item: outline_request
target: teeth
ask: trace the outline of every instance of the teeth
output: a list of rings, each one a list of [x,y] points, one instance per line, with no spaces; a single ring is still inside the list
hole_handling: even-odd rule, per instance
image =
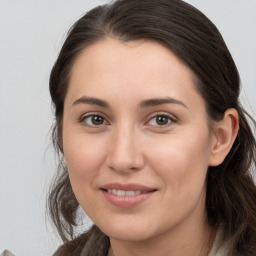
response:
[[[144,192],[140,191],[136,190],[137,191],[127,191],[121,190],[111,189],[106,190],[109,192],[107,193],[109,193],[120,196],[132,196],[141,194]]]
[[[127,196],[134,196],[135,195],[135,191],[126,191],[125,194]]]

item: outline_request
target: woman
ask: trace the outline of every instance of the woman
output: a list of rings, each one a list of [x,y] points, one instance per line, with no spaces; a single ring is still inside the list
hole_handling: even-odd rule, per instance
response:
[[[50,92],[55,109],[56,123],[53,132],[53,140],[60,157],[59,171],[51,188],[49,199],[50,214],[64,243],[54,255],[176,255],[256,255],[256,189],[250,171],[255,169],[255,139],[245,115],[255,123],[243,109],[239,101],[239,75],[233,60],[218,30],[200,11],[180,0],[120,0],[108,5],[97,7],[78,20],[71,29],[51,73],[50,82]],[[76,236],[75,228],[78,223],[80,206],[96,225]]]

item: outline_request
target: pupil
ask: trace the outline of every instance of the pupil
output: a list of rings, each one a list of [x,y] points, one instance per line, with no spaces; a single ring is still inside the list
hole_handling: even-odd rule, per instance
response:
[[[101,125],[103,122],[103,118],[99,116],[93,116],[92,121],[93,124],[96,125]]]
[[[162,125],[164,125],[168,123],[168,118],[164,116],[158,116],[156,120],[157,124]]]

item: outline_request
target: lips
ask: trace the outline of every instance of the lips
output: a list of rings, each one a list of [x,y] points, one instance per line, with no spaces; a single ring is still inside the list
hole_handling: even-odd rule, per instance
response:
[[[101,190],[103,194],[105,199],[111,204],[117,207],[122,208],[127,208],[134,207],[142,203],[146,200],[150,198],[157,190],[158,189],[147,187],[142,185],[136,184],[127,184],[111,183],[113,184],[108,184],[101,187],[100,190]]]

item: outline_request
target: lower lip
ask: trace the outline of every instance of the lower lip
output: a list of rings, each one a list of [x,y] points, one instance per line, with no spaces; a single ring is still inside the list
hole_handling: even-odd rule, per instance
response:
[[[115,195],[104,190],[101,190],[105,198],[113,205],[120,208],[129,208],[134,207],[142,203],[151,197],[156,191],[152,191],[150,192],[132,196],[121,196]]]

